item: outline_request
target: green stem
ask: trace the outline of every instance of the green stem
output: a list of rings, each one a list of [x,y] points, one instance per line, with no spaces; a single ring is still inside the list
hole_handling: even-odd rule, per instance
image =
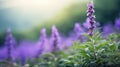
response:
[[[93,51],[94,59],[97,60],[96,51],[95,42],[93,38],[94,37],[91,37],[91,41],[93,46]],[[96,63],[95,62],[95,67],[96,67]]]
[[[93,49],[94,59],[97,60],[96,51],[95,42],[93,38],[94,37],[91,37],[91,41],[93,45]]]

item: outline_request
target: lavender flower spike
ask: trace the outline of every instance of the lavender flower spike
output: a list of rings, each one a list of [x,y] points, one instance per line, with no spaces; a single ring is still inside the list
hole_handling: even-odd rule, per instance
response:
[[[36,53],[36,58],[37,58],[42,54],[45,49],[46,41],[47,40],[46,29],[44,27],[40,32],[40,39],[38,43],[38,46],[35,48],[38,48],[37,55]]]
[[[44,49],[45,51],[46,41],[47,39],[46,30],[44,27],[40,32],[40,47],[39,54],[41,54]]]
[[[57,50],[58,49],[58,45],[60,41],[60,38],[59,33],[55,25],[53,26],[52,27],[52,36],[51,34],[52,40],[52,50],[53,52]]]
[[[11,30],[9,28],[7,31],[5,44],[7,49],[7,59],[8,61],[12,61],[13,60],[12,51],[13,53],[14,42],[13,35],[12,37]]]
[[[94,5],[92,0],[88,5],[87,15],[89,19],[89,21],[88,21],[90,25],[89,30],[89,35],[92,36],[93,36],[93,32],[95,27],[95,22],[94,17],[95,19],[94,11],[95,13],[94,9]]]

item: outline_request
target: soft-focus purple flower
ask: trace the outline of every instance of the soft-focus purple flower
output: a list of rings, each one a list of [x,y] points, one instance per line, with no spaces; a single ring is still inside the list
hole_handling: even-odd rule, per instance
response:
[[[78,23],[75,23],[74,27],[74,31],[76,35],[76,39],[74,40],[78,39],[76,40],[84,41],[85,39],[84,35],[83,37],[84,32],[84,28]]]
[[[114,32],[114,28],[111,24],[107,24],[103,26],[103,35],[105,36],[110,34]]]
[[[43,28],[40,33],[40,41],[44,42],[45,41],[47,37],[46,32],[46,30],[47,29]]]
[[[17,59],[16,60],[20,61],[23,66],[29,58],[34,58],[35,57],[38,50],[37,51],[36,45],[38,45],[34,42],[30,41],[23,41],[21,42],[20,43],[18,47],[17,47],[14,54],[16,56],[13,56]]]
[[[63,49],[67,49],[72,46],[75,39],[72,37],[68,37],[66,38],[62,38],[62,44],[61,42],[62,46],[61,44],[62,48]]]
[[[119,19],[116,19],[115,23],[115,27],[119,32],[120,30],[120,18],[118,18]]]
[[[88,5],[87,15],[89,19],[88,20],[90,25],[89,30],[89,35],[92,36],[93,36],[93,35],[94,31],[93,33],[95,26],[95,22],[94,17],[95,19],[94,11],[95,13],[94,9],[94,5],[92,0]]]
[[[5,44],[7,49],[7,60],[12,61],[13,59],[13,55],[12,55],[14,47],[14,39],[11,33],[11,30],[9,28],[7,31]]]
[[[89,19],[88,17],[84,23],[83,22],[83,26],[86,30],[87,29],[90,27]]]
[[[40,40],[39,40],[37,45],[38,49],[36,57],[37,55],[38,57],[44,52],[42,51],[47,52],[49,49],[49,45],[46,43],[48,43],[47,39],[46,30],[47,29],[43,28],[40,33]]]
[[[79,35],[79,34],[84,32],[84,30],[79,23],[75,23],[74,28],[75,33],[78,35]]]
[[[55,25],[53,27],[52,25],[52,30],[51,41],[52,39],[51,43],[51,47],[52,51],[54,51],[59,50],[58,46],[60,43],[60,36],[58,31]],[[60,46],[59,45],[59,47],[60,47]]]

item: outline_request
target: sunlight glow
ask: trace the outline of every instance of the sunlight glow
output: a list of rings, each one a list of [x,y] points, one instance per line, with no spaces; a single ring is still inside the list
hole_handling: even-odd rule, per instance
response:
[[[44,14],[44,16],[50,15],[49,16],[50,18],[51,15],[55,15],[57,13],[67,5],[75,1],[71,0],[64,0],[66,1],[62,0],[8,0],[4,2],[3,2],[1,6],[0,4],[1,8],[6,9],[4,8],[9,9],[7,8],[15,10],[18,14],[21,13],[29,15],[34,15],[32,14],[37,15]]]
[[[0,10],[4,10],[6,12],[2,12],[4,13],[4,16],[5,20],[6,20],[13,23],[14,24],[15,24],[21,27],[22,26],[24,26],[26,24],[33,25],[34,27],[34,24],[38,24],[43,21],[51,18],[55,16],[56,15],[65,8],[69,5],[75,2],[82,1],[82,0],[2,0],[2,1],[0,0]],[[87,0],[84,0],[85,1]]]

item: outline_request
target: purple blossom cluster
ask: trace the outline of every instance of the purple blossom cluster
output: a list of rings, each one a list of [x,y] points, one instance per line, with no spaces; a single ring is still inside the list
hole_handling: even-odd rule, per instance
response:
[[[89,35],[92,36],[93,36],[95,26],[95,22],[94,18],[95,18],[94,14],[95,10],[94,12],[94,5],[92,0],[88,5],[87,16],[88,16],[89,28]]]
[[[12,57],[12,53],[14,46],[14,41],[13,37],[11,33],[11,31],[12,30],[8,29],[6,34],[7,34],[5,43],[7,51],[6,50],[7,54],[7,60],[9,60],[9,61],[13,59]]]

